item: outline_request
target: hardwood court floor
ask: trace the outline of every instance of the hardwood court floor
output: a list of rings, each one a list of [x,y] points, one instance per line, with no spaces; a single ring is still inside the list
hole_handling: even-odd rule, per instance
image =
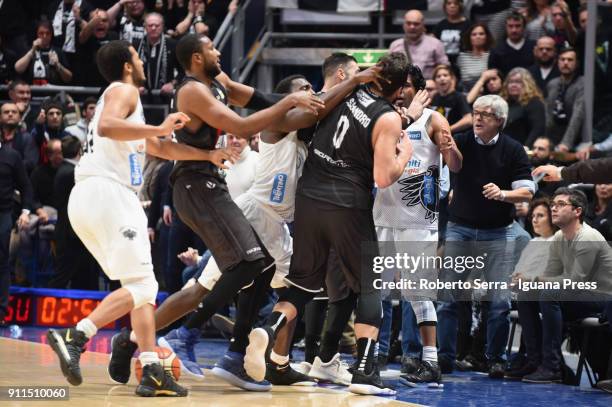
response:
[[[188,398],[141,398],[134,395],[135,380],[133,376],[128,386],[120,386],[111,384],[106,372],[109,355],[104,353],[87,352],[82,355],[81,364],[84,380],[82,385],[77,387],[70,386],[70,401],[42,401],[36,402],[0,400],[0,406],[60,406],[67,405],[84,407],[107,406],[151,407],[158,406],[186,406],[269,407],[275,406],[284,407],[369,407],[416,406],[416,405],[380,397],[360,396],[341,391],[319,387],[277,387],[268,393],[246,392],[228,385],[214,377],[211,372],[207,370],[205,380],[200,382],[188,378],[180,382],[191,390]],[[67,386],[68,384],[61,373],[56,356],[47,345],[19,340],[0,338],[0,386]]]

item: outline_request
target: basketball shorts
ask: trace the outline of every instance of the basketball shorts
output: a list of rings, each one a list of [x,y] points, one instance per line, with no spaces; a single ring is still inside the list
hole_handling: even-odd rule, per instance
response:
[[[292,251],[293,242],[286,223],[275,211],[256,200],[250,193],[246,192],[238,197],[235,201],[237,206],[241,209],[244,215],[274,259],[276,268],[275,274],[270,284],[271,288],[279,288],[286,287],[284,277],[288,274]],[[222,274],[213,256],[207,264],[199,278],[198,282],[204,287],[210,290]]]
[[[68,204],[68,216],[74,231],[99,264],[110,280],[120,280],[147,276],[153,273],[150,244],[147,229],[147,218],[138,198],[135,192],[113,180],[102,177],[89,177],[76,183],[71,192]]]

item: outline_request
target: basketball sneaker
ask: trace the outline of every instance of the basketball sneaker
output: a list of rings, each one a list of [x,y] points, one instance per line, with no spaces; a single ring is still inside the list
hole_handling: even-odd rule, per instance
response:
[[[204,377],[204,372],[198,364],[195,355],[194,348],[200,336],[200,331],[196,328],[192,329],[180,328],[171,330],[168,334],[158,339],[158,345],[170,349],[176,354],[180,361],[181,367],[181,371],[188,376],[201,381]]]
[[[318,356],[315,358],[309,373],[309,376],[316,379],[342,385],[351,385],[352,375],[347,364],[341,360],[339,352],[328,362],[324,363]]]
[[[300,363],[294,363],[291,365],[292,369],[304,375],[308,376],[310,371],[312,367],[312,364],[305,361],[304,361]]]
[[[77,386],[82,383],[82,377],[79,364],[81,353],[85,352],[85,344],[89,341],[84,333],[74,328],[67,329],[50,329],[47,334],[47,340],[54,352],[58,355],[62,372],[70,384]]]
[[[288,362],[283,365],[279,365],[273,362],[268,362],[266,369],[266,380],[267,380],[274,385],[285,386],[316,386],[317,384],[315,380],[293,369]]]
[[[267,380],[257,381],[250,377],[244,369],[244,355],[236,352],[227,351],[223,357],[216,363],[212,370],[212,373],[219,378],[235,386],[248,391],[267,391],[271,390],[272,386]]]
[[[231,339],[232,337],[235,322],[229,318],[223,315],[219,314],[214,314],[211,318],[211,322],[213,325],[221,334],[225,339]]]
[[[366,374],[363,370],[356,370],[353,372],[352,381],[348,388],[349,391],[356,394],[367,395],[395,395],[396,391],[390,387],[386,387],[382,381],[376,364],[374,364],[374,368],[370,374]]]
[[[441,382],[442,377],[440,368],[437,362],[426,361],[422,361],[416,373],[404,374],[400,376],[400,383],[413,387],[415,387],[420,384],[426,384],[430,387],[434,387],[435,388],[443,386]]]
[[[135,391],[136,395],[144,397],[169,396],[172,397],[186,397],[189,391],[176,383],[170,373],[165,371],[163,367],[158,363],[153,364],[149,364],[144,366],[141,380]]]
[[[248,375],[257,381],[261,381],[265,379],[266,369],[266,361],[274,344],[274,335],[272,329],[265,325],[264,327],[256,328],[251,331],[249,335],[249,344],[246,349],[246,353],[244,357],[244,368]]]
[[[111,340],[111,352],[110,361],[108,367],[108,372],[112,381],[119,384],[127,384],[131,373],[131,359],[137,349],[137,344],[131,341],[130,340],[130,331],[126,328],[122,328],[120,332],[114,335]]]

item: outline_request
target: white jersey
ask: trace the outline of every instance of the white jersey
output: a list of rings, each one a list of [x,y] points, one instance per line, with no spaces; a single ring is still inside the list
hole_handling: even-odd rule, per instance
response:
[[[441,161],[441,155],[439,149],[430,138],[427,129],[433,110],[425,109],[421,117],[404,131],[413,146],[413,154],[400,178],[391,186],[377,190],[373,211],[375,225],[384,227],[438,230],[439,176]]]
[[[266,143],[260,140],[259,149],[260,158],[257,168],[257,175],[254,183],[249,192],[252,196],[260,202],[271,207],[288,223],[292,222],[294,218],[295,202],[295,196],[298,180],[302,173],[307,154],[306,144],[297,138],[297,132],[290,133],[275,144]]]
[[[98,125],[104,106],[104,97],[109,90],[118,86],[130,86],[119,82],[113,82],[106,89],[97,102],[95,113],[88,131],[84,155],[75,169],[75,181],[78,182],[89,177],[103,177],[111,179],[137,192],[143,184],[143,172],[145,153],[145,139],[129,141],[120,141],[100,136],[98,132]],[[133,123],[144,124],[145,120],[143,108],[139,97],[136,109],[126,120]]]

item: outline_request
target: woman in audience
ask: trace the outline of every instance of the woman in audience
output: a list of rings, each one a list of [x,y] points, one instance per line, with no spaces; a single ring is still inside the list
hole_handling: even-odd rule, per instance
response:
[[[457,133],[469,129],[472,125],[472,118],[471,109],[464,95],[455,89],[457,80],[455,74],[450,66],[442,64],[437,66],[433,72],[433,78],[436,84],[437,93],[432,100],[431,108],[437,111],[447,119],[450,125],[451,133]]]
[[[470,21],[463,15],[464,9],[463,0],[444,0],[443,7],[446,17],[436,25],[433,32],[436,37],[444,44],[445,52],[453,66],[460,52],[461,39],[463,33],[470,25]]]
[[[553,24],[551,10],[551,0],[527,0],[526,17],[528,21],[526,28],[526,34],[528,39],[536,41],[541,37],[547,35],[551,35],[554,31],[555,28]]]
[[[612,184],[597,184],[595,187],[595,198],[591,203],[585,221],[591,226],[601,233],[608,242],[612,241]]]
[[[558,228],[552,224],[552,216],[549,198],[540,198],[531,202],[528,214],[535,236],[525,248],[515,268],[514,277],[520,275],[527,277],[532,277],[543,273],[548,260],[548,241],[551,240]],[[542,344],[542,330],[539,312],[539,304],[537,292],[533,291],[527,292],[518,290],[517,305],[519,316],[519,321],[522,327],[522,337],[527,353],[525,362],[514,369],[507,371],[505,377],[512,379],[521,379],[525,376],[536,371],[541,362],[542,356],[541,348]]]
[[[503,77],[500,71],[496,69],[489,69],[482,72],[478,80],[470,90],[466,98],[468,103],[472,105],[477,98],[484,95],[493,94],[499,95],[502,89],[503,81]]]
[[[469,28],[464,34],[462,40],[462,45],[463,51],[459,53],[456,63],[457,68],[461,74],[462,91],[467,92],[471,89],[481,76],[483,72],[487,69],[489,56],[489,51],[492,47],[494,42],[493,38],[486,24],[480,23],[476,23]]]
[[[508,102],[509,110],[507,123],[503,131],[524,145],[530,147],[537,137],[544,135],[545,131],[545,106],[543,101],[543,97],[532,76],[525,68],[518,67],[511,70],[505,80],[500,95]]]

